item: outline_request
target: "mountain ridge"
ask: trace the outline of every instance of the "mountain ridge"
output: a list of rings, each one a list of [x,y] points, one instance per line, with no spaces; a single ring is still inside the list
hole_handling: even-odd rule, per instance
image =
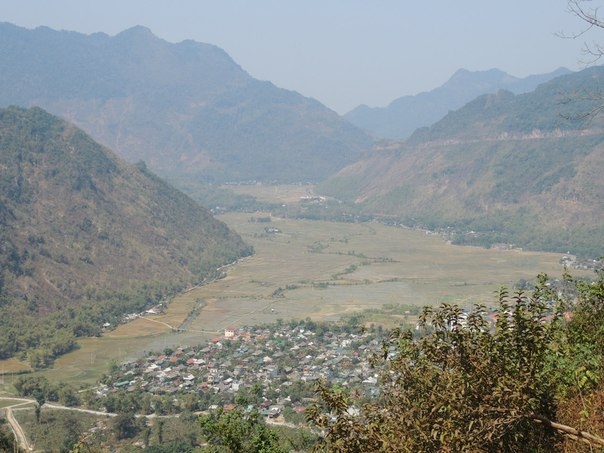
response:
[[[533,91],[538,85],[561,75],[571,73],[568,69],[561,67],[547,74],[533,75],[522,78],[515,77],[495,68],[482,71],[471,71],[462,68],[458,70],[442,85],[432,90],[413,95],[399,97],[384,107],[377,107],[359,106],[343,116],[357,126],[368,131],[377,138],[394,139],[403,139],[408,137],[418,128],[430,126],[445,116],[450,111],[458,109],[478,96],[505,89],[516,94]]]
[[[597,93],[604,78],[604,67],[593,67],[580,72],[561,76],[539,86],[535,91],[516,95],[506,90],[480,96],[459,109],[451,112],[432,126],[418,129],[406,141],[382,143],[376,146],[371,154],[342,170],[319,187],[325,193],[356,204],[362,213],[390,217],[408,225],[452,232],[453,240],[458,243],[490,246],[495,243],[506,243],[534,249],[566,252],[596,258],[604,254],[604,226],[600,223],[604,212],[604,185],[598,174],[604,171],[604,119],[600,116],[581,120],[584,113],[594,111],[599,105],[597,95],[587,99],[584,93]]]
[[[50,312],[55,305],[76,304],[89,300],[90,291],[129,292],[155,281],[166,287],[186,287],[200,282],[218,267],[250,253],[249,249],[240,238],[198,204],[148,171],[143,164],[126,164],[107,149],[101,147],[80,130],[38,108],[24,109],[13,107],[0,110],[2,177],[0,181],[0,207],[2,227],[2,247],[0,257],[3,297],[38,301],[38,306],[47,306]]]
[[[5,89],[0,92],[0,105],[39,106],[74,123],[100,142],[131,162],[145,161],[153,171],[172,180],[222,182],[259,180],[284,182],[317,181],[323,179],[354,160],[372,146],[372,138],[317,101],[253,78],[246,72],[223,50],[215,46],[188,40],[173,44],[156,37],[145,27],[135,27],[111,37],[104,34],[87,35],[44,28],[29,30],[5,23],[0,25],[0,81]]]

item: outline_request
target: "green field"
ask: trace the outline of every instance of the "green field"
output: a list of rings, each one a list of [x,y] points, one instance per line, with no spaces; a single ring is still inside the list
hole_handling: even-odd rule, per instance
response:
[[[250,214],[230,214],[222,218],[256,248],[256,255],[241,262],[229,270],[227,278],[201,288],[195,293],[209,302],[202,313],[191,326],[200,330],[220,329],[229,325],[239,325],[293,318],[336,319],[340,313],[369,308],[381,308],[384,304],[433,305],[446,302],[468,305],[479,302],[487,304],[493,300],[493,294],[501,284],[511,286],[521,279],[533,279],[539,271],[554,275],[561,274],[560,255],[515,251],[497,251],[471,247],[451,246],[438,237],[424,232],[385,226],[378,223],[361,224],[275,219],[269,223],[250,222]],[[279,233],[265,234],[265,227],[278,229]]]
[[[251,196],[257,200],[263,202],[285,204],[291,204],[298,203],[302,197],[316,195],[314,186],[305,184],[287,185],[270,185],[260,183],[251,185],[232,185],[224,186],[223,188],[238,195],[246,195]]]
[[[113,360],[119,362],[168,347],[195,344],[222,333],[224,328],[293,319],[336,320],[343,314],[371,308],[381,309],[385,304],[436,305],[444,302],[468,305],[479,302],[488,305],[495,301],[494,293],[502,284],[511,287],[521,279],[532,280],[540,271],[556,277],[562,274],[559,254],[516,251],[501,251],[450,245],[437,236],[426,232],[386,226],[378,223],[341,223],[274,218],[269,222],[255,222],[252,218],[268,217],[268,213],[243,214],[233,213],[220,217],[256,249],[256,254],[226,268],[226,277],[178,296],[172,301],[166,314],[124,325],[102,337],[81,340],[79,349],[58,359],[53,368],[41,373],[52,379],[85,385],[93,385]],[[195,306],[201,306],[200,315],[193,319],[185,333],[174,333],[170,326],[178,327]],[[267,233],[265,228],[276,228],[279,232]]]

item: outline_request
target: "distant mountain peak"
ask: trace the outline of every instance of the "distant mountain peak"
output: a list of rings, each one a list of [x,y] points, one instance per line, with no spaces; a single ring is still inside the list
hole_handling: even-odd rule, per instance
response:
[[[444,86],[451,84],[468,83],[468,84],[475,83],[490,87],[490,85],[512,83],[518,79],[497,68],[492,68],[492,69],[480,71],[470,71],[466,69],[460,69],[454,73],[452,77],[446,82]]]
[[[156,38],[156,37],[149,28],[141,25],[136,25],[117,34],[116,36],[125,37],[152,37]]]
[[[151,43],[158,42],[164,42],[163,40],[154,35],[150,29],[141,25],[137,25],[121,32],[115,35],[114,39],[119,42],[126,42],[130,44],[141,45],[143,46]]]
[[[487,75],[491,76],[493,75],[504,76],[508,76],[507,73],[497,68],[493,68],[485,70],[480,70],[472,71],[465,68],[460,68],[452,75],[450,79],[461,78],[469,76],[476,76]]]
[[[480,95],[495,93],[500,89],[504,89],[516,94],[528,92],[535,90],[537,86],[556,77],[571,72],[564,68],[559,68],[551,73],[539,75],[532,75],[521,79],[508,74],[500,69],[494,68],[478,71],[471,71],[462,67],[454,73],[443,85],[430,91],[413,96],[405,96],[395,99],[385,108],[369,108],[365,106],[360,106],[343,116],[355,125],[367,131],[377,138],[390,139],[400,139],[407,138],[417,129],[430,126],[442,118],[449,112],[460,108]]]
[[[0,105],[38,106],[69,119],[100,142],[133,162],[143,160],[155,171],[173,178],[219,181],[247,181],[256,180],[290,182],[318,181],[337,171],[371,148],[372,140],[369,136],[315,100],[252,78],[225,51],[214,45],[185,40],[179,43],[171,43],[155,36],[147,27],[134,26],[113,37],[47,30],[43,33],[0,25]]]
[[[359,203],[361,212],[382,215],[390,219],[397,218],[410,225],[439,230],[458,229],[451,237],[457,243],[488,245],[504,243],[535,249],[568,252],[584,257],[597,258],[604,253],[604,225],[601,221],[604,214],[604,179],[600,177],[604,170],[602,140],[604,128],[604,115],[592,117],[587,121],[572,120],[581,113],[592,112],[602,104],[598,94],[604,81],[604,65],[553,78],[531,91],[519,93],[503,88],[480,95],[428,127],[417,129],[407,140],[382,142],[373,153],[344,169],[321,186],[322,193],[344,201]],[[434,92],[416,97],[406,105],[419,111],[421,102],[439,101]],[[544,76],[529,76],[532,85]],[[572,96],[567,93],[588,93],[592,96]],[[514,90],[527,87],[512,83]],[[458,76],[469,75],[462,71]]]

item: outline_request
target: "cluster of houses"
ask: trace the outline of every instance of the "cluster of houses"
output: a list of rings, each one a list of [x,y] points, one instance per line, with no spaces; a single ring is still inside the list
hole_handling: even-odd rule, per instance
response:
[[[123,364],[102,390],[103,393],[119,390],[129,392],[144,391],[156,395],[173,394],[176,398],[180,395],[195,393],[199,395],[212,394],[228,411],[239,391],[254,389],[262,395],[259,410],[269,417],[277,416],[285,406],[290,405],[297,413],[304,410],[305,396],[313,395],[313,381],[324,378],[327,382],[365,391],[369,394],[377,392],[377,373],[369,364],[369,357],[381,348],[381,340],[375,332],[354,330],[332,325],[304,324],[297,325],[285,324],[259,328],[227,328],[222,336],[195,347],[184,347]],[[198,409],[211,409],[212,404]],[[307,392],[299,392],[299,388],[306,388]]]
[[[599,260],[591,259],[578,259],[574,256],[564,255],[560,260],[560,264],[570,269],[589,270],[600,271],[604,269],[604,260],[600,259]]]

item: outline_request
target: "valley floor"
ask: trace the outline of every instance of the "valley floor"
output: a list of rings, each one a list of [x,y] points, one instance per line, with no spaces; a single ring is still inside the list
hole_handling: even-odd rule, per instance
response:
[[[198,344],[229,327],[239,327],[292,319],[335,320],[345,314],[397,304],[411,306],[437,305],[444,302],[469,306],[475,303],[488,305],[495,301],[494,293],[502,284],[511,288],[521,280],[531,281],[540,271],[555,277],[562,274],[561,255],[557,254],[509,250],[503,251],[450,245],[437,236],[418,231],[382,225],[378,223],[342,223],[272,218],[266,223],[251,221],[263,214],[232,213],[220,217],[256,249],[256,254],[224,269],[226,277],[188,291],[174,298],[164,314],[148,314],[108,332],[102,338],[87,338],[80,340],[80,348],[58,359],[53,368],[39,373],[53,380],[93,386],[112,361],[120,362],[169,347]],[[379,316],[374,322],[392,326],[397,318]],[[194,310],[197,315],[190,318],[185,331],[174,332]],[[10,385],[5,383],[4,389],[10,392]]]

